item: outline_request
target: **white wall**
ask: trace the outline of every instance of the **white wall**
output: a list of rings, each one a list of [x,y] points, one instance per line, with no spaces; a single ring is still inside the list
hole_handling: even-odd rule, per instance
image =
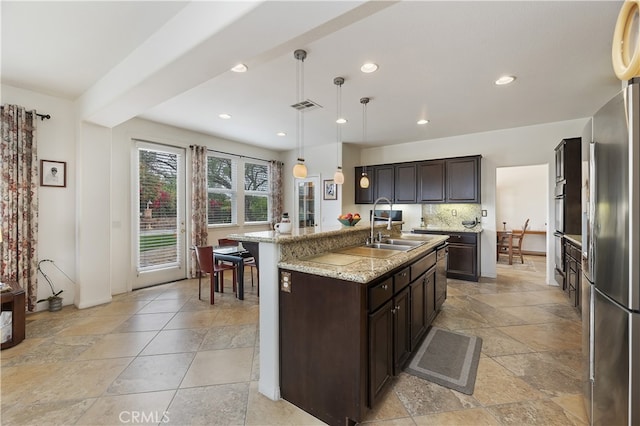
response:
[[[304,153],[306,166],[308,171],[308,176],[319,176],[321,190],[323,186],[323,180],[332,180],[337,167],[337,156],[335,143],[325,145],[305,147]],[[345,185],[338,185],[338,200],[322,200],[322,190],[320,193],[320,221],[322,225],[326,224],[331,225],[337,224],[337,217],[341,214],[343,200],[347,200],[344,196],[345,186],[351,185],[351,191],[353,191],[353,168],[343,167],[345,171]],[[286,151],[283,157],[284,165],[283,179],[285,190],[285,195],[284,200],[285,206],[284,211],[289,212],[293,216],[295,196],[294,179],[292,172],[293,167],[296,163],[298,154],[296,150]],[[353,192],[349,197],[353,204]]]
[[[521,229],[527,218],[530,220],[528,229],[534,231],[545,231],[548,223],[547,214],[550,202],[550,196],[547,192],[548,184],[549,166],[546,164],[540,165],[513,167],[501,167],[496,170],[496,229]],[[542,235],[528,234],[523,241],[523,251],[539,252],[546,253],[546,237]]]
[[[76,239],[76,204],[75,199],[77,179],[76,171],[75,132],[74,106],[71,101],[42,94],[2,84],[1,89],[1,103],[6,104],[13,104],[22,106],[29,110],[34,109],[39,113],[51,115],[51,119],[37,122],[38,159],[65,161],[67,169],[67,188],[38,187],[39,216],[38,243],[38,259],[50,259],[75,282],[76,278],[76,259],[75,255]],[[50,277],[57,290],[63,290],[62,296],[64,305],[72,304],[76,296],[76,286],[53,266],[45,263],[42,267]],[[38,299],[48,297],[51,291],[43,277],[39,275]],[[46,303],[38,304],[38,310],[47,309]]]
[[[482,208],[488,211],[487,217],[481,218],[483,227],[481,253],[481,272],[484,277],[496,277],[496,255],[495,251],[496,231],[496,168],[501,167],[548,164],[554,164],[554,149],[562,138],[580,136],[588,119],[573,120],[461,136],[366,149],[362,151],[361,164],[377,164],[482,154],[482,174],[481,178]],[[547,258],[547,281],[553,283],[553,259]],[[552,231],[547,227],[547,252],[551,253],[553,249]],[[555,181],[553,168],[549,168],[548,193],[553,194],[551,183]],[[553,223],[555,217],[550,203],[547,212],[549,223]]]

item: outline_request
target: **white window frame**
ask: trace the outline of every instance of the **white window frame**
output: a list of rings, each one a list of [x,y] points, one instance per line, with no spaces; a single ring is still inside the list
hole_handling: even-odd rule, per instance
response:
[[[238,192],[238,170],[239,168],[238,159],[232,156],[219,153],[211,153],[207,155],[207,166],[209,158],[222,158],[231,160],[231,169],[232,173],[231,178],[231,189],[221,188],[212,188],[208,186],[208,171],[207,174],[207,192],[208,194],[212,193],[225,194],[230,196],[231,200],[231,223],[210,223],[207,221],[208,227],[219,227],[238,226],[238,199],[239,201]],[[209,203],[207,202],[207,219],[208,216]]]
[[[271,193],[271,166],[268,161],[252,158],[236,156],[214,151],[210,151],[207,156],[207,165],[209,158],[222,158],[231,160],[232,174],[232,189],[216,188],[209,188],[207,179],[207,193],[216,193],[229,195],[231,198],[231,223],[208,223],[208,228],[217,228],[248,225],[263,225],[271,223],[271,204],[272,200]],[[268,173],[268,191],[245,191],[244,187],[245,167],[247,163],[253,164],[266,165]],[[245,195],[258,195],[267,197],[267,221],[245,221]],[[209,208],[209,203],[207,203],[207,211]]]
[[[241,175],[243,184],[242,185],[242,198],[244,203],[247,195],[259,196],[263,196],[267,198],[267,219],[264,221],[245,221],[244,207],[242,210],[242,223],[249,225],[261,225],[271,223],[271,180],[270,165],[268,161],[247,158],[242,160],[242,170]],[[244,184],[245,170],[247,164],[263,165],[267,167],[267,191],[258,191],[244,190]]]

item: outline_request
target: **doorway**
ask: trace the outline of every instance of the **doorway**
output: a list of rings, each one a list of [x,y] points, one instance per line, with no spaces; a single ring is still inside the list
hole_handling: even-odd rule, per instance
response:
[[[548,178],[549,164],[533,165],[496,168],[496,231],[511,230],[521,230],[526,220],[529,219],[528,229],[522,244],[522,251],[526,260],[527,256],[547,256],[547,230],[549,205]],[[506,256],[500,256],[497,263],[501,263]],[[520,264],[520,259],[514,259],[514,263]]]
[[[185,153],[184,149],[139,141],[135,142],[135,155],[136,185],[134,198],[133,243],[135,258],[135,275],[132,286],[135,289],[186,278],[187,271],[185,265],[186,256],[185,211]]]
[[[320,178],[317,176],[311,176],[303,179],[295,179],[295,192],[294,217],[297,219],[294,225],[300,228],[309,227],[314,227],[319,224],[320,212]]]

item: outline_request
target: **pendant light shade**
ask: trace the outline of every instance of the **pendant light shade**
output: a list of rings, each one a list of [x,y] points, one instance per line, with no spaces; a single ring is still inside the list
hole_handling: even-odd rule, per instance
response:
[[[363,129],[363,144],[367,143],[366,142],[367,114],[366,111],[370,98],[366,97],[360,98],[360,102],[363,106],[363,117],[362,121]],[[359,184],[361,188],[368,188],[370,184],[370,181],[366,171],[366,166],[363,166],[363,169]]]
[[[365,189],[369,187],[370,183],[369,179],[366,173],[367,172],[363,172],[359,183],[361,188],[365,188]]]
[[[297,116],[297,142],[298,156],[297,163],[293,168],[293,177],[302,179],[307,177],[307,168],[305,164],[303,149],[304,145],[304,117],[302,109],[298,109]],[[297,104],[300,104],[304,98],[304,61],[307,56],[307,51],[299,49],[294,52],[294,58],[298,61],[296,73],[297,80],[296,84]]]
[[[334,78],[334,83],[337,87],[337,102],[336,135],[337,157],[337,169],[334,175],[334,182],[339,185],[344,184],[344,175],[342,171],[341,160],[341,151],[342,147],[341,132],[341,124],[346,123],[346,120],[342,117],[341,106],[342,103],[341,98],[341,88],[344,83],[345,79],[341,77]]]
[[[293,170],[293,177],[298,178],[302,179],[307,177],[307,168],[305,164],[304,163],[304,159],[298,158],[298,161],[296,165],[294,165]]]

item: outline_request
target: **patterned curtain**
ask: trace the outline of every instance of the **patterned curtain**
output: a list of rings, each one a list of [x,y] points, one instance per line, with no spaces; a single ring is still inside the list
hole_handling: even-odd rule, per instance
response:
[[[270,192],[271,219],[272,229],[276,223],[280,222],[284,207],[283,192],[283,162],[273,160],[269,162],[270,168],[270,181],[271,185]]]
[[[207,202],[208,198],[207,191],[207,148],[203,146],[191,146],[191,155],[192,203],[191,207],[192,215],[192,219],[191,246],[202,246],[207,245],[208,241],[207,214]],[[191,271],[191,277],[197,277],[195,253],[192,253]]]
[[[30,312],[35,310],[37,295],[37,248],[38,216],[38,174],[35,111],[29,112],[22,107],[14,105],[3,105],[1,109],[1,125],[2,141],[0,147],[0,172],[2,179],[0,206],[1,230],[2,234],[0,268],[0,279],[10,281],[17,281],[26,292],[27,308]]]

